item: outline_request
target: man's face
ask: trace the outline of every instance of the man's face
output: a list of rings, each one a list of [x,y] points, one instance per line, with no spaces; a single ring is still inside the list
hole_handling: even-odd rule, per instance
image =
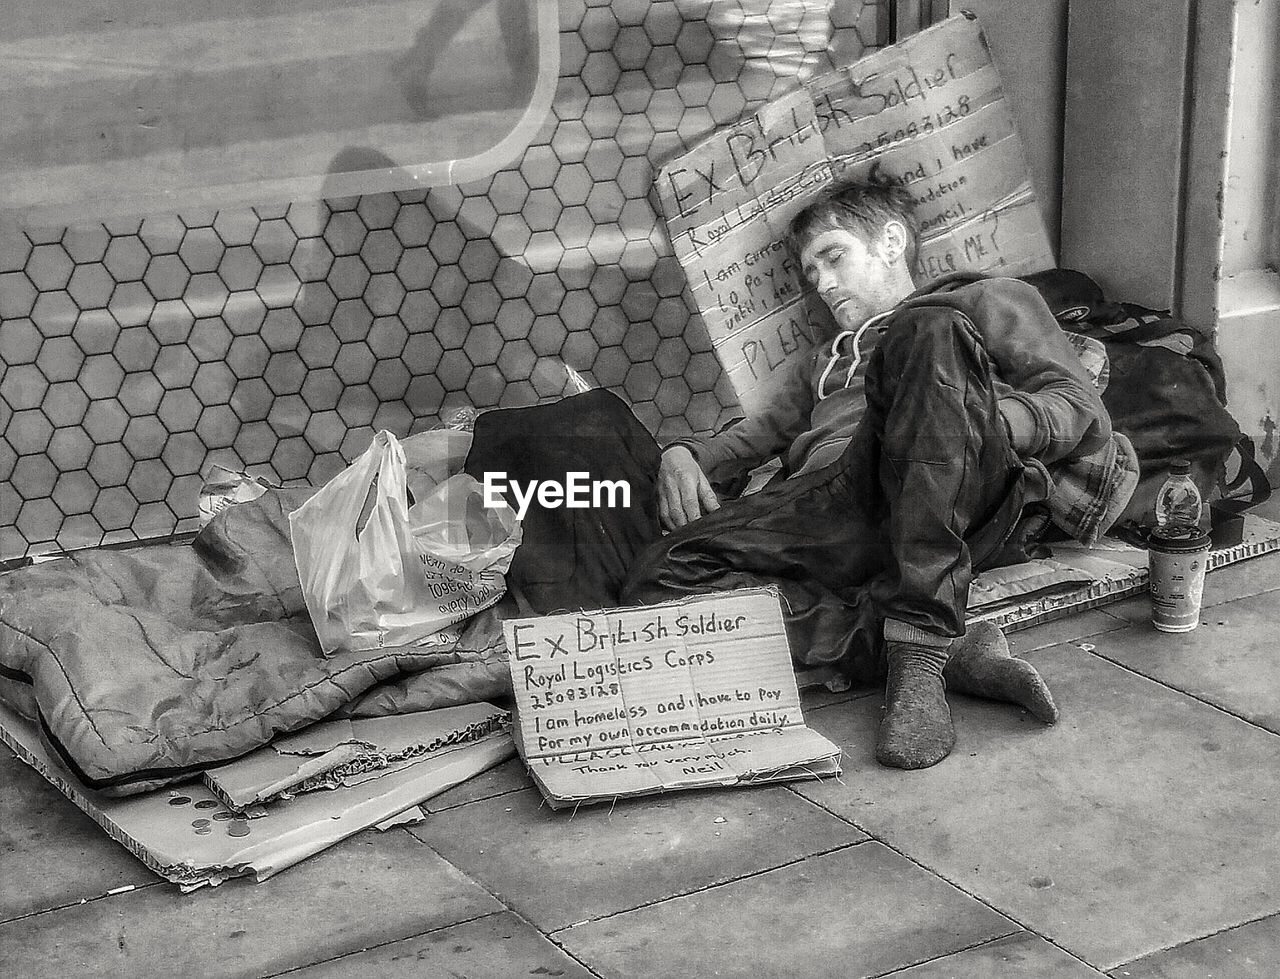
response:
[[[883,250],[874,243],[869,247],[858,234],[842,229],[832,229],[817,234],[801,249],[801,271],[832,311],[841,329],[856,329],[870,317],[893,308],[903,296],[897,286],[898,280],[891,263],[885,260]]]

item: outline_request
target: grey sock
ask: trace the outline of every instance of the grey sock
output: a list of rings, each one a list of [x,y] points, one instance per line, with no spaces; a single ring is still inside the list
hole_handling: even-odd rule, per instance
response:
[[[932,766],[947,756],[954,746],[955,740],[950,713],[945,697],[942,673],[948,654],[947,647],[936,648],[912,643],[890,641],[887,646],[888,672],[883,716],[877,736],[876,757],[881,764],[902,769],[917,769]]]
[[[965,636],[952,642],[949,659],[943,673],[948,689],[965,694],[1017,704],[1048,725],[1055,723],[1059,715],[1048,686],[1031,664],[1011,655],[1006,638],[993,623],[978,623],[969,627]]]

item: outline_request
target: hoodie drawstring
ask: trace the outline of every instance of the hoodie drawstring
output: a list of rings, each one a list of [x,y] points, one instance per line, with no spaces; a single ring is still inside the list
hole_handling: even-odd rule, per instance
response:
[[[857,368],[863,360],[860,344],[863,334],[871,327],[888,317],[895,310],[889,310],[870,317],[855,331],[847,330],[839,332],[832,341],[830,348],[830,358],[819,378],[817,389],[818,400],[821,400],[827,396],[825,386],[839,357],[839,347],[846,338],[852,338],[854,343],[852,361],[846,373],[843,388],[848,387]]]

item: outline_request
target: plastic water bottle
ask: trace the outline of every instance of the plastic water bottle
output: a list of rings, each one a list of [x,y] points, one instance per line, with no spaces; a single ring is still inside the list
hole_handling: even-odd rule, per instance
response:
[[[1199,622],[1204,580],[1211,543],[1209,533],[1201,527],[1202,501],[1199,491],[1190,475],[1190,464],[1184,460],[1173,460],[1168,477],[1160,488],[1155,501],[1156,528],[1149,534],[1148,549],[1153,626],[1161,632],[1181,633],[1195,629]]]
[[[1171,463],[1170,474],[1158,491],[1155,504],[1155,514],[1157,529],[1167,536],[1176,531],[1188,531],[1195,532],[1199,530],[1202,514],[1202,501],[1200,493],[1190,475],[1190,463],[1185,460],[1175,460]]]

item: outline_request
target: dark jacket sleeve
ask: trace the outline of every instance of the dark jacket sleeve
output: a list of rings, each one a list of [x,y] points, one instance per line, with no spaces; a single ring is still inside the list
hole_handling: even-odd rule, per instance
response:
[[[1101,448],[1112,436],[1109,416],[1091,379],[1039,293],[1032,286],[1015,279],[1000,278],[984,281],[971,317],[983,340],[1000,380],[1001,409],[1016,436],[1021,436],[1025,453],[1048,464],[1089,454]]]
[[[718,433],[677,439],[668,446],[683,445],[689,449],[700,466],[713,483],[731,479],[786,451],[797,437],[809,428],[813,402],[809,381],[812,363],[812,357],[795,357],[788,367],[790,374],[778,390],[778,395],[766,410],[750,414]]]

